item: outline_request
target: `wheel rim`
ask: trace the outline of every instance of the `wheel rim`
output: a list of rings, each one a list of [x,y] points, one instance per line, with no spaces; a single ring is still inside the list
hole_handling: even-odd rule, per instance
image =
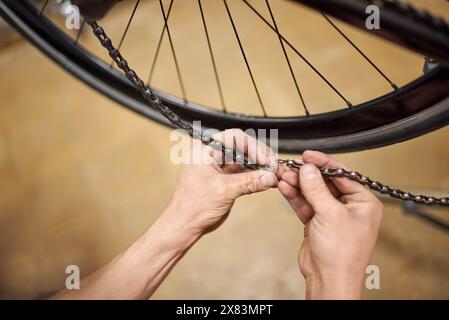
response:
[[[438,68],[394,92],[360,105],[351,110],[340,110],[308,117],[274,117],[268,118],[220,112],[198,104],[184,103],[181,99],[159,91],[155,91],[165,103],[181,116],[188,120],[200,120],[205,127],[224,129],[229,127],[270,129],[275,128],[279,129],[279,147],[281,151],[301,151],[310,147],[326,151],[351,151],[363,149],[358,144],[350,141],[374,131],[386,132],[407,120],[416,125],[416,120],[428,117],[428,112],[434,107],[436,113],[446,115],[444,108],[448,107],[446,98],[449,94],[449,72],[443,68]],[[167,125],[167,121],[154,110],[148,107],[140,95],[128,82],[126,78],[86,52],[83,48],[74,44],[70,38],[60,31],[51,29],[51,22],[38,15],[29,2],[22,1],[11,10],[11,5],[5,6],[10,1],[0,1],[1,10],[5,18],[14,25],[30,40],[60,65],[82,80],[121,104],[142,115]],[[410,132],[406,135],[366,141],[363,150],[405,140],[438,128],[447,124],[447,120],[442,119],[415,132]],[[359,119],[358,126],[347,126]],[[326,128],[319,125],[326,122]],[[302,142],[299,138],[308,140]],[[27,24],[22,21],[26,18]]]

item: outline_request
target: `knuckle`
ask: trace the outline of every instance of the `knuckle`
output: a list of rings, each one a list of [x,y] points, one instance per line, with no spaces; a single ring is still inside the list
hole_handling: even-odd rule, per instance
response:
[[[236,135],[245,135],[244,131],[242,129],[238,128],[233,128],[235,129],[232,129]]]
[[[223,132],[224,135],[229,138],[232,137],[232,138],[237,137],[240,135],[244,134],[242,130],[238,128],[232,128],[228,129],[225,129]]]
[[[244,179],[244,183],[242,184],[243,188],[242,192],[243,191],[245,193],[251,193],[257,191],[258,187],[258,183],[256,179],[254,179],[252,175],[248,174],[249,175],[246,175]]]

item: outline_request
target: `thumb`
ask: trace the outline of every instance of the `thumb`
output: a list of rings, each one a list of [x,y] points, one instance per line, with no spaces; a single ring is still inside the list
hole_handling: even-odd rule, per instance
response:
[[[276,176],[271,172],[263,170],[257,170],[253,171],[233,174],[225,175],[226,183],[228,183],[232,192],[234,197],[236,198],[240,196],[258,192],[265,191],[269,189],[277,186],[278,180]]]
[[[329,212],[342,205],[332,194],[328,188],[320,172],[317,167],[312,164],[306,164],[300,168],[299,176],[300,188],[302,193],[306,199],[310,204],[316,213]]]

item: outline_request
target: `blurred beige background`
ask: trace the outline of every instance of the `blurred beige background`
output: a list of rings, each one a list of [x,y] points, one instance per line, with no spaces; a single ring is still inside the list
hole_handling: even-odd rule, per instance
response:
[[[171,197],[180,168],[170,163],[169,130],[129,112],[81,83],[63,71],[26,42],[16,41],[0,48],[0,298],[35,298],[64,287],[66,265],[73,264],[80,266],[82,275],[86,275],[124,249],[155,221]],[[304,283],[297,266],[296,256],[302,236],[302,227],[275,189],[268,192],[238,200],[228,221],[218,230],[202,239],[177,266],[153,297],[159,299],[303,299]],[[449,236],[413,218],[405,217],[398,206],[389,202],[386,206],[384,222],[372,263],[381,269],[381,290],[365,291],[365,298],[376,299],[402,298],[449,299]],[[280,28],[356,103],[384,94],[390,89],[366,64],[317,14],[287,2],[272,0]],[[438,189],[449,193],[449,127],[414,140],[380,149],[336,156],[348,165],[389,184],[409,188]],[[276,39],[237,0],[230,3],[269,111],[273,115],[290,115],[302,112]],[[208,105],[218,105],[218,94],[210,85],[213,81],[196,1],[175,1],[171,28],[190,99]],[[260,113],[221,2],[208,1],[205,6],[229,108],[235,112]],[[162,24],[158,1],[142,1],[123,47],[123,52],[141,76],[146,77]],[[404,84],[421,74],[423,58],[339,24],[399,84]],[[313,113],[344,107],[299,60],[291,58]],[[153,86],[180,95],[168,46],[165,40]],[[132,9],[133,1],[126,1],[113,10],[103,24],[116,43],[119,39]],[[413,1],[448,17],[449,5],[444,1]],[[106,59],[105,54],[87,31],[81,35],[81,44]],[[447,217],[449,211],[433,210],[435,214]],[[253,1],[263,11],[263,1]],[[63,22],[53,14],[52,19],[58,23]]]

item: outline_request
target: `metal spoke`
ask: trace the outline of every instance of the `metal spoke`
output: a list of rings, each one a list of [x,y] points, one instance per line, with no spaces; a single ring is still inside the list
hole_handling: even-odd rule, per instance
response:
[[[118,46],[118,50],[120,50],[123,44],[125,38],[128,32],[130,26],[140,2],[140,0],[137,0],[133,10],[127,24],[125,29]],[[112,67],[114,63],[113,59],[110,65]]]
[[[398,86],[388,78],[385,74],[362,50],[351,40],[349,38],[326,14],[322,13],[322,15],[331,26],[349,43],[366,61],[384,78],[391,86],[394,90],[398,90]]]
[[[234,33],[236,37],[243,57],[248,71],[250,76],[255,90],[260,104],[265,118],[266,116],[267,118],[267,114],[260,94],[258,89],[252,72],[245,52],[241,41],[236,27],[230,11],[227,2],[227,0],[223,0],[233,29]]]
[[[78,44],[80,37],[84,29],[86,22],[86,21],[84,18],[83,21],[81,25],[75,40],[74,43],[77,44]]]
[[[49,2],[49,0],[46,0],[41,8],[40,13],[39,11],[39,15],[42,15],[46,8]]]
[[[335,93],[351,108],[354,106],[352,104],[344,95],[322,75],[299,51],[285,38],[282,34],[278,33],[279,36],[284,42],[286,44],[309,66]],[[247,0],[242,0],[260,19],[276,33],[276,30]]]
[[[215,77],[220,98],[223,111],[227,112],[223,93],[220,81],[218,74],[216,63],[214,56],[212,47],[206,22],[203,9],[201,0],[198,0],[198,3],[201,15],[205,33],[209,50],[210,55],[213,66]]]
[[[187,97],[186,92],[181,74],[179,65],[177,57],[175,51],[170,31],[168,24],[168,20],[165,11],[162,1],[163,0],[159,0],[161,10],[164,20],[164,26],[166,30],[174,61],[180,86],[184,102],[187,103]]]
[[[155,68],[159,55],[160,50],[164,36],[165,36],[166,28],[167,24],[164,23],[158,42],[156,50],[153,59],[151,67],[149,76],[147,82],[147,86],[150,85],[153,77]],[[171,0],[167,13],[167,18],[166,16],[167,22],[168,22],[171,12],[172,7],[175,0]]]
[[[302,104],[305,112],[308,117],[310,114],[306,106],[305,102],[295,75],[289,58],[283,41],[280,35],[279,29],[276,22],[273,12],[269,3],[269,0],[265,0],[268,9],[274,26],[276,30],[282,50],[288,66],[295,85],[298,94]]]

